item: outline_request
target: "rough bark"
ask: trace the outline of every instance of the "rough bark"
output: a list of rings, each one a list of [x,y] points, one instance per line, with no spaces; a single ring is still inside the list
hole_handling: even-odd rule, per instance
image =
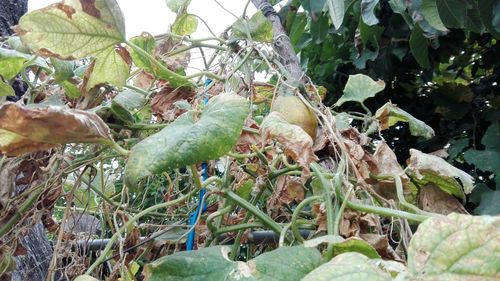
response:
[[[12,272],[10,278],[15,281],[34,280],[45,280],[49,263],[52,256],[52,247],[46,236],[45,229],[41,221],[37,220],[34,224],[29,226],[28,230],[24,233],[14,233],[22,247],[26,250],[26,254],[14,257],[16,264],[16,270]],[[0,0],[0,36],[11,36],[13,32],[11,27],[17,24],[21,16],[27,12],[27,8],[28,0]],[[18,195],[30,187],[30,185],[16,183],[16,179],[23,177],[29,176],[18,170],[13,171],[10,177],[5,178],[6,170],[7,166],[3,166],[0,172],[3,177],[1,183],[6,184],[2,187],[7,190],[0,189],[0,193],[2,197],[0,201],[0,213],[2,205],[4,206],[9,197]],[[14,87],[16,91],[16,96],[23,96],[26,87]],[[13,84],[23,85],[23,81],[14,81]],[[7,275],[0,277],[0,279],[9,280]],[[0,237],[0,242],[5,238],[10,237]],[[8,190],[10,185],[13,190]],[[8,234],[12,238],[13,234]]]
[[[298,58],[291,43],[290,39],[285,30],[282,24],[279,16],[276,12],[268,2],[267,0],[251,0],[255,7],[263,12],[267,19],[268,19],[272,22],[273,30],[273,46],[280,59],[280,62],[285,68],[290,75],[291,78],[298,81],[306,82],[304,74],[300,67]]]
[[[17,24],[19,19],[23,14],[27,12],[27,6],[28,0],[0,0],[0,36],[7,36],[12,34],[11,27]]]

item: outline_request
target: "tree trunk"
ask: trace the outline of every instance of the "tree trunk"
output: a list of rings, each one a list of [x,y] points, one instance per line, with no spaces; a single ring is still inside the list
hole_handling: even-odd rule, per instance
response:
[[[20,18],[23,14],[27,12],[27,6],[28,0],[0,0],[0,36],[8,36],[12,34],[11,27],[17,24]]]
[[[45,280],[50,260],[53,252],[52,247],[46,236],[45,228],[39,218],[33,225],[25,225],[21,222],[16,226],[16,230],[4,237],[0,237],[0,245],[8,240],[15,241],[24,248],[21,255],[15,256],[16,268],[9,277],[7,274],[0,276],[0,280],[12,280],[17,281],[32,280],[36,281],[41,280]],[[26,171],[21,171],[18,166],[14,171],[7,171],[7,165],[2,165],[0,172],[2,177],[0,191],[0,214],[6,201],[11,197],[16,196],[31,187],[31,183],[27,184],[20,184],[18,180],[22,178],[32,178]],[[17,24],[21,16],[27,12],[27,8],[28,0],[0,0],[0,36],[10,36],[13,32],[11,27]],[[24,95],[25,87],[14,87],[18,97]],[[15,81],[13,82],[22,85],[23,81]],[[22,233],[19,233],[20,228],[26,231]],[[33,174],[36,169],[32,170]]]
[[[251,0],[255,7],[263,12],[267,19],[269,19],[272,23],[273,29],[273,46],[276,52],[279,56],[281,64],[282,64],[289,74],[291,79],[298,81],[305,82],[305,75],[300,67],[298,58],[295,52],[288,35],[284,29],[279,16],[274,9],[268,2],[267,0]]]

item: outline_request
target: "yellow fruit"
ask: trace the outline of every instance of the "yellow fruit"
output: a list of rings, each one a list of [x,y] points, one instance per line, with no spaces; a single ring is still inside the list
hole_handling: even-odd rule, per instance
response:
[[[271,111],[279,112],[284,117],[286,121],[292,124],[296,125],[300,127],[309,134],[312,138],[314,140],[316,136],[316,132],[318,125],[316,117],[313,111],[306,106],[299,97],[290,95],[286,96],[279,95],[275,100],[271,109]]]

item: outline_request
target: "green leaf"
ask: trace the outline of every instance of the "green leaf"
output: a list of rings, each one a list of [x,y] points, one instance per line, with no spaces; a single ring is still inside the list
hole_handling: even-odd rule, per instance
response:
[[[344,0],[327,0],[328,10],[330,17],[335,28],[338,29],[340,28],[343,22],[345,11],[345,5]]]
[[[500,0],[482,0],[480,5],[478,5],[481,20],[484,25],[489,32],[498,39],[500,39],[500,12],[498,8],[500,4]],[[496,19],[495,21],[494,23],[494,19]]]
[[[349,116],[347,113],[343,112],[339,113],[340,114],[335,115],[335,125],[338,130],[343,130],[347,129],[351,127],[350,125],[351,121]]]
[[[10,156],[16,156],[25,153],[43,150],[59,146],[59,144],[74,143],[103,143],[107,144],[112,142],[108,126],[96,115],[85,111],[54,106],[41,107],[28,107],[9,102],[3,104],[0,108],[0,153]],[[16,123],[11,121],[16,119]]]
[[[318,20],[310,23],[310,32],[312,36],[312,39],[314,43],[319,44],[323,43],[324,40],[328,33],[329,28],[329,24],[328,17],[321,15]]]
[[[422,223],[412,238],[408,250],[408,271],[412,276],[421,280],[498,280],[500,276],[500,259],[498,254],[500,250],[500,217],[482,216],[474,216],[455,214],[451,214],[446,217],[432,218]]]
[[[145,56],[133,49],[131,53],[132,60],[136,66],[152,74],[157,78],[167,81],[169,81],[172,87],[179,87],[190,86],[192,85],[190,81],[184,77],[177,74],[170,70],[168,71],[160,67],[156,64],[149,58]],[[147,33],[140,34],[142,35],[131,38],[131,42],[151,56],[154,57],[154,53],[156,48],[156,42],[154,38],[151,34]],[[165,63],[161,60],[156,60],[166,67]]]
[[[22,53],[29,54],[30,54],[30,50],[23,44],[19,36],[10,36],[6,41],[9,47],[14,50]]]
[[[165,1],[167,6],[172,12],[177,13],[183,9],[188,8],[186,7],[190,4],[191,0],[167,0]]]
[[[481,142],[487,149],[500,151],[500,143],[498,142],[500,134],[500,124],[497,122],[489,126],[482,139]]]
[[[185,35],[190,35],[196,31],[198,24],[198,19],[193,15],[185,13],[182,14],[177,16],[175,21],[172,26],[172,32],[175,34],[184,36]]]
[[[304,9],[305,10],[310,13],[321,13],[325,5],[325,0],[300,0],[301,4]]]
[[[447,152],[448,152],[448,159],[450,159],[451,160],[456,158],[465,148],[469,146],[469,139],[467,138],[461,138],[463,139],[453,140],[452,139],[451,144]]]
[[[390,6],[394,13],[400,14],[403,18],[407,25],[413,25],[413,20],[411,16],[406,12],[407,8],[406,3],[408,3],[404,0],[389,0],[388,2]]]
[[[219,280],[233,281],[240,280],[285,280],[290,281],[299,280],[323,262],[320,253],[315,249],[301,246],[291,247],[283,247],[273,251],[265,253],[246,263],[230,261],[228,258],[229,247],[223,246],[216,246],[189,252],[179,252],[172,255],[163,257],[145,267],[145,280],[150,281],[171,280],[173,281],[178,280],[189,281],[202,280],[206,281]]]
[[[273,38],[272,23],[264,16],[262,12],[258,11],[248,20],[241,19],[235,22],[232,26],[234,36],[238,39],[247,39],[247,27],[251,36],[254,41],[262,42],[271,43]]]
[[[63,87],[63,88],[67,97],[68,97],[71,99],[76,99],[80,97],[81,95],[81,93],[78,87],[72,83],[68,81],[64,81],[59,84]]]
[[[73,77],[74,75],[73,69],[75,68],[75,63],[72,61],[68,61],[60,60],[56,58],[50,58],[50,61],[55,70],[54,76],[55,82],[59,83]]]
[[[125,90],[119,93],[113,100],[114,101],[122,106],[128,110],[136,110],[140,108],[145,105],[146,101],[147,101],[144,95],[137,92],[129,89],[125,89]]]
[[[162,235],[156,236],[157,233],[153,233],[152,235],[154,238],[155,236],[154,241],[162,244],[169,243],[184,243],[187,239],[186,231],[187,232],[189,231],[188,227],[181,225],[170,225],[172,226],[168,226],[168,231],[167,229],[165,233],[164,230],[161,230]]]
[[[239,196],[246,200],[249,200],[251,197],[252,191],[255,184],[253,180],[252,179],[248,179],[242,183],[237,184],[235,188],[235,193]]]
[[[294,20],[290,30],[290,34],[289,35],[292,46],[296,47],[299,41],[302,37],[305,32],[305,30],[307,23],[307,16],[303,13],[297,13]]]
[[[335,255],[338,255],[349,252],[356,252],[364,255],[369,258],[374,259],[381,258],[377,251],[369,244],[365,241],[360,238],[352,237],[340,243],[335,243],[333,246]]]
[[[211,99],[198,118],[193,111],[187,112],[159,132],[143,140],[132,148],[125,170],[125,182],[129,188],[133,189],[142,178],[168,170],[194,164],[204,160],[216,159],[227,153],[235,144],[243,128],[243,123],[249,112],[248,102],[242,97],[232,94],[221,94]]]
[[[374,10],[377,5],[379,1],[380,0],[362,0],[361,3],[361,14],[363,22],[371,26],[379,23],[379,21],[375,15]]]
[[[18,51],[0,48],[0,74],[5,80],[9,80],[15,77],[23,68],[26,61],[32,60],[35,57]],[[49,69],[48,64],[41,58],[37,58],[27,66],[36,66],[41,67],[47,70]]]
[[[500,190],[495,190],[488,189],[488,190],[482,193],[479,206],[474,209],[474,213],[480,215],[500,215]]]
[[[499,172],[500,170],[500,151],[490,150],[479,150],[469,149],[464,154],[464,158],[467,163],[475,165],[476,168],[483,171],[489,171],[493,172],[496,176],[500,176]]]
[[[114,116],[126,124],[131,124],[136,122],[135,118],[133,114],[135,110],[139,109],[141,107],[146,103],[146,99],[143,95],[131,90],[126,90],[121,92],[112,100],[110,108]]]
[[[94,61],[86,71],[88,74],[90,71],[90,75],[85,82],[86,90],[89,90],[98,85],[108,83],[120,88],[124,86],[130,73],[130,58],[128,52],[123,47],[118,47],[116,48],[108,48],[97,54]]]
[[[428,56],[428,42],[427,38],[423,34],[423,32],[419,24],[415,24],[410,36],[410,42],[409,40],[410,49],[415,59],[420,66],[425,69],[429,68],[430,64]]]
[[[15,92],[13,88],[8,84],[4,82],[0,79],[0,97],[10,96],[14,96],[15,94]]]
[[[308,248],[301,246],[297,246],[293,247],[280,247],[279,249],[267,252],[255,258],[247,263],[252,270],[252,274],[256,280],[285,280],[289,281],[296,280],[300,280],[317,267],[323,263],[323,260],[319,252],[314,248]]]
[[[333,259],[317,268],[302,279],[302,281],[364,281],[368,280],[373,281],[388,281],[392,280],[391,276],[377,267],[374,260],[371,260],[367,257],[358,253],[344,253],[333,258]]]
[[[467,7],[468,5],[466,0],[437,0],[437,8],[439,12],[440,17],[442,21],[447,27],[454,28],[462,28],[465,26],[467,13]]]
[[[496,0],[493,4],[493,10],[492,8],[493,14],[492,24],[496,31],[496,32],[500,32],[500,1],[498,0]]]
[[[384,130],[395,125],[398,122],[408,122],[411,135],[416,136],[420,136],[428,139],[433,138],[435,134],[433,129],[422,121],[414,117],[410,114],[390,102],[388,102],[376,111],[375,116],[379,121],[380,123],[381,130]]]
[[[1,49],[0,50],[0,76],[2,76],[5,80],[9,80],[13,78],[22,70],[24,63],[27,60],[23,57],[7,56],[5,54],[11,50]]]
[[[350,75],[346,85],[344,89],[344,93],[340,98],[335,104],[335,106],[340,106],[344,103],[348,101],[353,101],[361,103],[368,98],[373,97],[379,92],[385,88],[385,83],[381,80],[375,81],[368,76],[361,74],[354,75]]]
[[[450,28],[464,28],[469,29],[477,33],[482,33],[484,29],[479,12],[478,1],[472,0],[437,0],[436,5],[441,19],[444,24],[445,25]],[[482,0],[480,5],[483,5]]]
[[[437,4],[437,0],[422,0],[421,9],[422,14],[429,24],[436,29],[442,31],[448,31],[448,30],[443,23],[439,15]]]
[[[229,247],[221,246],[204,248],[194,251],[186,252],[178,252],[172,255],[165,256],[145,266],[144,273],[146,281],[156,281],[169,280],[174,281],[178,280],[187,281],[203,280],[207,281],[216,280],[221,280],[221,277],[225,277],[224,280],[230,280],[231,277],[241,276],[243,280],[252,280],[248,270],[243,271],[240,264],[245,265],[244,263],[230,261],[228,258]]]
[[[39,10],[34,11],[25,15],[21,18],[16,30],[24,44],[34,51],[43,56],[54,57],[72,60],[80,59],[93,54],[98,54],[125,40],[117,27],[65,4],[58,3]]]
[[[476,150],[472,149],[468,150],[464,153],[464,158],[467,163],[475,165],[476,168],[483,171],[488,171],[492,172],[495,177],[495,181],[500,184],[500,145],[498,141],[500,133],[500,125],[498,122],[491,125],[490,126],[485,133],[481,141],[481,143],[485,146],[485,150]]]
[[[471,193],[474,188],[474,178],[465,172],[453,166],[441,158],[430,154],[423,153],[415,149],[410,149],[410,158],[408,161],[408,170],[411,174],[413,179],[418,181],[422,181],[420,184],[432,183],[448,193],[463,199],[465,198],[464,193],[467,194]],[[463,191],[459,182],[454,178],[459,178],[463,186]]]

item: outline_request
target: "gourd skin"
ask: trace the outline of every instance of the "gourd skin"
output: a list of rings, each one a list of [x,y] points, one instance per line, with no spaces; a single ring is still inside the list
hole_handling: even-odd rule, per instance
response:
[[[310,135],[313,140],[315,140],[318,123],[314,112],[305,105],[300,98],[292,95],[278,95],[275,100],[272,106],[271,111],[279,112],[284,118],[288,122],[292,124],[296,125],[300,127]]]

